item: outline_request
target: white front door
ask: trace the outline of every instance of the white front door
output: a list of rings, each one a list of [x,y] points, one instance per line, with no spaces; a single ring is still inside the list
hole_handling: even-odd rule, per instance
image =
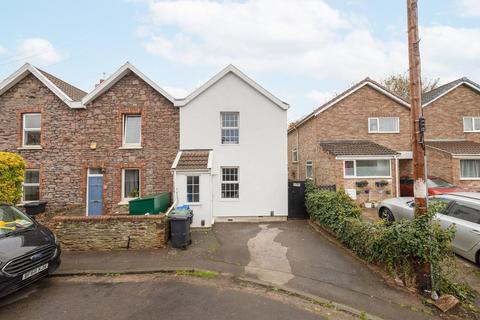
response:
[[[176,190],[178,197],[177,205],[189,205],[192,210],[194,215],[193,220],[192,227],[210,227],[212,224],[212,212],[211,207],[212,203],[211,188],[211,174],[203,172],[201,173],[195,172],[184,172],[180,173],[176,173],[175,184],[176,182]]]

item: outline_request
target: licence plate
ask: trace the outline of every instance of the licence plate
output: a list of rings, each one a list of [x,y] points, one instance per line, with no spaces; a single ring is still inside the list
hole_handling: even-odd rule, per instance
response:
[[[22,280],[24,280],[31,277],[48,268],[48,263],[45,264],[40,266],[27,272],[22,276]]]

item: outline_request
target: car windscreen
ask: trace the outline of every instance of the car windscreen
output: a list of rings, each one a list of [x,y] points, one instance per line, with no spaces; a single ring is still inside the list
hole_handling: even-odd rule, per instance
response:
[[[26,215],[16,208],[12,206],[8,205],[0,205],[0,236],[6,235],[13,232],[20,231],[29,227],[34,224],[32,220]]]
[[[456,186],[442,179],[438,178],[429,178],[427,181],[427,186],[430,188],[453,188]]]

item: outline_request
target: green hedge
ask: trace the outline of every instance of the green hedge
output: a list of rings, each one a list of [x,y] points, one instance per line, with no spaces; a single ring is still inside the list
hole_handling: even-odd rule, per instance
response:
[[[438,205],[431,207],[426,215],[412,220],[401,220],[390,223],[383,221],[376,223],[363,222],[361,218],[361,208],[343,191],[336,192],[326,191],[318,191],[312,182],[307,182],[306,206],[311,218],[334,233],[338,240],[351,249],[360,257],[367,261],[384,267],[389,273],[402,279],[408,283],[407,278],[412,280],[413,261],[432,263],[435,289],[441,292],[454,294],[465,301],[473,297],[471,292],[462,285],[452,282],[445,277],[444,272],[445,268],[452,265],[453,255],[450,245],[454,237],[454,229],[450,228],[446,230],[441,229],[439,225],[431,223],[431,219],[439,209]]]
[[[25,163],[22,157],[14,153],[6,152],[0,152],[0,202],[4,202],[12,204],[16,204],[21,200],[22,192],[22,184],[24,179],[25,171]]]

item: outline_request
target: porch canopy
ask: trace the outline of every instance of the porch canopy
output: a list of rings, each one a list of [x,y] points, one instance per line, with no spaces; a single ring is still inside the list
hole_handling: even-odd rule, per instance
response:
[[[389,156],[393,157],[400,154],[396,151],[391,149],[384,146],[368,140],[331,140],[327,141],[321,141],[320,145],[324,151],[337,157],[348,156],[346,157],[357,156],[367,157],[369,156],[373,157],[380,156],[382,157]]]

